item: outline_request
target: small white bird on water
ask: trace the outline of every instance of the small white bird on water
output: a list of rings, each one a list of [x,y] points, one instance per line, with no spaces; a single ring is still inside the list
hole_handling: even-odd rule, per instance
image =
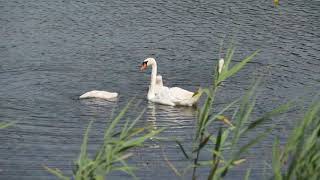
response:
[[[88,92],[84,94],[79,97],[81,99],[89,98],[93,98],[108,99],[106,100],[116,98],[118,95],[119,94],[115,92],[111,92],[103,91],[94,90],[89,92]]]

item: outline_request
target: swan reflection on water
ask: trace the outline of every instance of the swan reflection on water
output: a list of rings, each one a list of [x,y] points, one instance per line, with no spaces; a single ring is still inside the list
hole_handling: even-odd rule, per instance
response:
[[[155,139],[151,139],[147,143],[147,148],[137,150],[136,153],[138,154],[137,159],[138,157],[139,166],[148,171],[152,171],[161,167],[166,167],[167,169],[167,164],[165,163],[164,158],[172,159],[176,159],[177,157],[181,157],[181,152],[174,139],[176,139],[183,143],[192,141],[194,131],[196,112],[196,108],[192,107],[167,106],[155,103],[148,101],[147,108],[144,119],[146,124],[150,127],[151,131],[159,130],[161,127],[166,129],[160,133],[159,137],[163,137],[164,139],[159,141]],[[184,161],[178,162],[176,160],[175,164],[184,167],[185,163]],[[191,149],[188,144],[184,148]]]
[[[118,106],[118,100],[117,98],[111,99],[105,100],[107,99],[92,98],[90,99],[86,99],[80,100],[80,103],[84,105],[85,105],[84,111],[85,109],[84,115],[89,117],[92,115],[96,116],[100,116],[104,118],[106,114],[111,114],[114,109]]]
[[[149,125],[151,125],[154,130],[158,129],[162,127],[173,129],[180,129],[186,127],[194,126],[195,122],[196,108],[194,107],[184,107],[174,106],[176,107],[170,106],[162,105],[151,102],[148,102],[148,105],[146,113],[146,120]]]

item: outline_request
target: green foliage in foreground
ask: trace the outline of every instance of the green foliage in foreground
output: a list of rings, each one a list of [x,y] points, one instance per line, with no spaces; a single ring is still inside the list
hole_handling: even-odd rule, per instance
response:
[[[150,138],[155,136],[163,130],[163,129],[155,131],[149,131],[145,128],[135,128],[136,123],[140,119],[144,112],[144,111],[134,120],[130,123],[128,118],[124,125],[119,132],[114,132],[119,122],[127,112],[129,107],[131,103],[128,103],[126,107],[121,111],[107,127],[104,134],[104,139],[103,143],[97,152],[94,158],[90,158],[87,151],[88,141],[88,136],[92,123],[90,123],[86,131],[84,136],[80,154],[78,159],[75,163],[75,168],[73,172],[73,178],[65,177],[60,170],[44,167],[50,172],[58,177],[63,180],[68,180],[72,179],[79,180],[104,180],[109,173],[113,171],[122,171],[131,175],[135,177],[133,173],[134,167],[129,166],[125,161],[134,154],[127,151],[131,149],[142,146],[144,142]]]
[[[192,179],[198,179],[197,169],[204,167],[209,170],[206,175],[208,180],[222,179],[236,166],[246,161],[245,154],[249,148],[263,140],[272,131],[272,127],[253,137],[245,144],[240,143],[241,137],[248,137],[248,133],[263,123],[273,118],[286,112],[293,106],[292,102],[286,103],[255,119],[252,116],[256,102],[256,90],[258,86],[258,80],[244,96],[232,102],[220,111],[216,113],[215,108],[215,98],[220,92],[218,91],[221,86],[222,82],[233,76],[255,57],[258,51],[255,52],[231,67],[231,62],[234,52],[234,47],[228,49],[225,60],[220,73],[218,65],[214,74],[211,87],[202,89],[200,93],[204,93],[206,97],[204,104],[198,108],[193,149],[190,153],[186,151],[181,142],[175,140],[190,165],[181,172],[165,157],[165,161],[177,176],[184,176],[189,170],[193,170]],[[163,130],[155,131],[148,131],[144,128],[135,128],[135,125],[142,115],[143,111],[132,123],[128,119],[119,132],[115,132],[117,125],[129,108],[129,103],[118,115],[106,129],[104,136],[104,142],[98,150],[94,158],[88,158],[87,149],[88,135],[92,122],[89,125],[86,131],[78,160],[75,163],[73,178],[65,177],[60,170],[44,167],[50,172],[54,174],[61,179],[66,180],[72,179],[79,180],[103,180],[111,171],[122,171],[135,177],[133,173],[134,167],[129,166],[125,160],[134,154],[127,151],[140,146],[148,139],[155,136]],[[275,140],[273,147],[272,165],[273,169],[272,179],[281,180],[298,179],[319,179],[320,175],[320,103],[318,99],[310,108],[306,113],[302,121],[296,126],[283,149],[280,148],[278,139]],[[210,159],[200,159],[200,154],[208,151],[211,155]],[[249,179],[250,175],[250,168],[243,179]],[[213,124],[219,130],[212,132]]]
[[[192,167],[193,171],[192,179],[197,179],[196,168],[209,167],[208,179],[223,179],[231,168],[245,161],[241,156],[252,146],[262,140],[265,136],[269,134],[272,129],[271,128],[267,129],[262,133],[251,139],[247,144],[239,146],[240,137],[245,135],[260,124],[269,119],[285,112],[291,107],[291,103],[284,104],[267,113],[253,121],[251,116],[256,102],[256,90],[258,83],[254,84],[252,88],[242,97],[232,102],[219,112],[214,114],[214,99],[223,81],[224,81],[233,76],[238,72],[249,62],[255,57],[258,51],[255,52],[242,60],[238,63],[230,67],[234,52],[234,48],[232,47],[228,49],[224,63],[219,74],[219,65],[215,68],[216,70],[211,87],[202,90],[206,95],[206,99],[204,105],[199,108],[198,111],[196,133],[194,141],[194,147],[191,153],[186,152],[182,145],[179,146],[186,158],[190,161],[190,165],[183,171],[185,172]],[[220,127],[216,134],[212,133],[210,128],[216,121],[222,121],[228,125],[228,127],[223,126],[220,123]],[[211,153],[211,159],[200,160],[200,153],[204,151]],[[225,117],[224,113],[233,109],[232,118]],[[219,123],[214,125],[219,127]],[[249,173],[246,175],[248,179]]]
[[[10,123],[2,122],[0,124],[0,129],[3,129],[11,126],[17,123],[16,122],[16,121],[12,122],[8,122]]]
[[[291,134],[287,142],[282,150],[280,148],[279,141],[277,137],[274,143],[273,148],[272,166],[274,173],[274,179],[279,180],[288,180],[295,179],[302,180],[306,179],[311,180],[316,180],[320,179],[320,101],[318,100],[313,103],[309,109],[305,114],[303,118],[294,129]]]

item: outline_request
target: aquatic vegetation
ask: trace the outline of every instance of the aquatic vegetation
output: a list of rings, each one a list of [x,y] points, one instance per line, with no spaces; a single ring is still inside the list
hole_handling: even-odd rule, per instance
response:
[[[259,142],[267,135],[268,135],[273,128],[268,128],[262,133],[253,138],[246,144],[240,146],[240,138],[256,127],[270,118],[285,112],[292,106],[292,103],[286,103],[265,114],[253,121],[249,121],[252,119],[251,115],[255,105],[256,99],[256,89],[260,81],[257,81],[252,87],[243,97],[232,102],[224,108],[218,113],[214,113],[214,101],[222,82],[233,76],[255,57],[258,51],[253,53],[238,63],[230,67],[234,52],[234,46],[228,49],[225,60],[220,60],[216,66],[211,87],[201,90],[205,93],[206,97],[204,104],[198,109],[196,130],[194,139],[193,152],[187,153],[180,142],[178,144],[183,153],[190,164],[184,171],[185,172],[193,168],[192,179],[197,179],[197,169],[203,167],[209,167],[208,179],[222,179],[229,171],[233,167],[245,161],[242,156],[250,147]],[[228,126],[226,127],[222,123],[216,125],[220,126],[216,135],[209,129],[213,123],[221,121]],[[211,152],[211,160],[200,160],[200,154],[205,150]],[[231,118],[224,115],[227,110],[233,110],[233,114]],[[247,179],[250,173],[248,170]]]
[[[145,141],[155,136],[163,130],[163,129],[149,131],[148,128],[136,128],[135,126],[137,122],[141,117],[143,115],[144,111],[140,113],[138,117],[132,121],[127,119],[123,127],[121,127],[119,131],[115,131],[119,125],[120,120],[124,117],[130,106],[131,102],[129,102],[119,113],[113,120],[106,128],[104,135],[104,139],[103,143],[97,151],[95,156],[92,158],[90,158],[87,151],[88,143],[88,135],[93,121],[90,122],[86,131],[84,135],[83,141],[78,159],[74,164],[73,176],[74,177],[70,178],[66,176],[58,169],[49,168],[45,166],[46,170],[55,175],[60,179],[65,180],[75,179],[76,180],[100,180],[104,179],[110,172],[117,171],[122,171],[134,177],[135,177],[133,172],[135,168],[127,164],[126,160],[134,154],[128,151],[134,148],[141,147]]]
[[[320,101],[316,100],[310,107],[306,113],[301,121],[296,125],[283,148],[280,148],[279,141],[278,137],[275,140],[273,146],[273,151],[272,164],[274,175],[274,179],[279,180],[302,179],[308,179],[315,180],[320,178]]]
[[[0,129],[3,129],[11,126],[17,123],[15,122],[17,121],[12,121],[14,122],[8,122],[10,123],[4,122],[0,122]]]
[[[266,128],[264,131],[249,139],[246,143],[240,141],[241,137],[251,137],[247,134],[263,123],[273,118],[286,112],[295,105],[292,101],[281,105],[266,113],[256,118],[252,116],[256,102],[257,95],[256,90],[259,85],[260,80],[256,80],[248,91],[241,97],[230,103],[220,111],[216,111],[215,98],[219,95],[222,82],[233,76],[238,72],[257,55],[258,51],[253,53],[231,67],[234,51],[234,47],[230,47],[227,51],[225,58],[219,60],[214,70],[212,84],[209,88],[200,88],[198,95],[204,94],[205,98],[204,104],[200,106],[197,110],[195,133],[191,152],[186,151],[182,143],[175,139],[181,151],[189,164],[186,168],[181,171],[175,167],[165,155],[163,155],[164,159],[168,165],[176,175],[182,177],[188,172],[192,171],[192,180],[198,179],[197,169],[201,168],[208,169],[206,176],[208,180],[222,179],[236,166],[245,162],[246,152],[254,145],[262,141],[272,131],[273,127]],[[115,131],[121,120],[130,107],[130,102],[114,119],[106,128],[103,143],[97,152],[94,158],[90,158],[87,151],[88,141],[88,136],[92,123],[91,121],[85,133],[79,157],[75,164],[72,178],[66,177],[60,170],[44,167],[51,173],[64,180],[74,179],[78,180],[82,179],[89,180],[103,180],[110,172],[117,171],[122,171],[134,177],[134,168],[125,161],[133,155],[129,150],[133,148],[140,147],[147,140],[154,137],[159,140],[171,140],[175,138],[156,138],[155,136],[164,129],[149,131],[148,128],[135,128],[136,123],[140,119],[144,112],[143,112],[133,121],[127,120],[120,131]],[[318,179],[320,175],[320,101],[316,100],[305,114],[303,120],[296,126],[284,147],[280,149],[279,140],[276,138],[273,145],[272,166],[273,170],[272,179],[282,180],[293,179]],[[209,152],[209,158],[202,160],[200,154]],[[244,179],[249,179],[251,170],[248,169]]]

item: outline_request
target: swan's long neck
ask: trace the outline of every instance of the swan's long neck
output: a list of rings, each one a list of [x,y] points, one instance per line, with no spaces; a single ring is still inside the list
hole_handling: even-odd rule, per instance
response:
[[[152,65],[151,80],[151,81],[148,94],[148,99],[152,99],[155,95],[156,78],[157,74],[157,65],[155,61]]]

